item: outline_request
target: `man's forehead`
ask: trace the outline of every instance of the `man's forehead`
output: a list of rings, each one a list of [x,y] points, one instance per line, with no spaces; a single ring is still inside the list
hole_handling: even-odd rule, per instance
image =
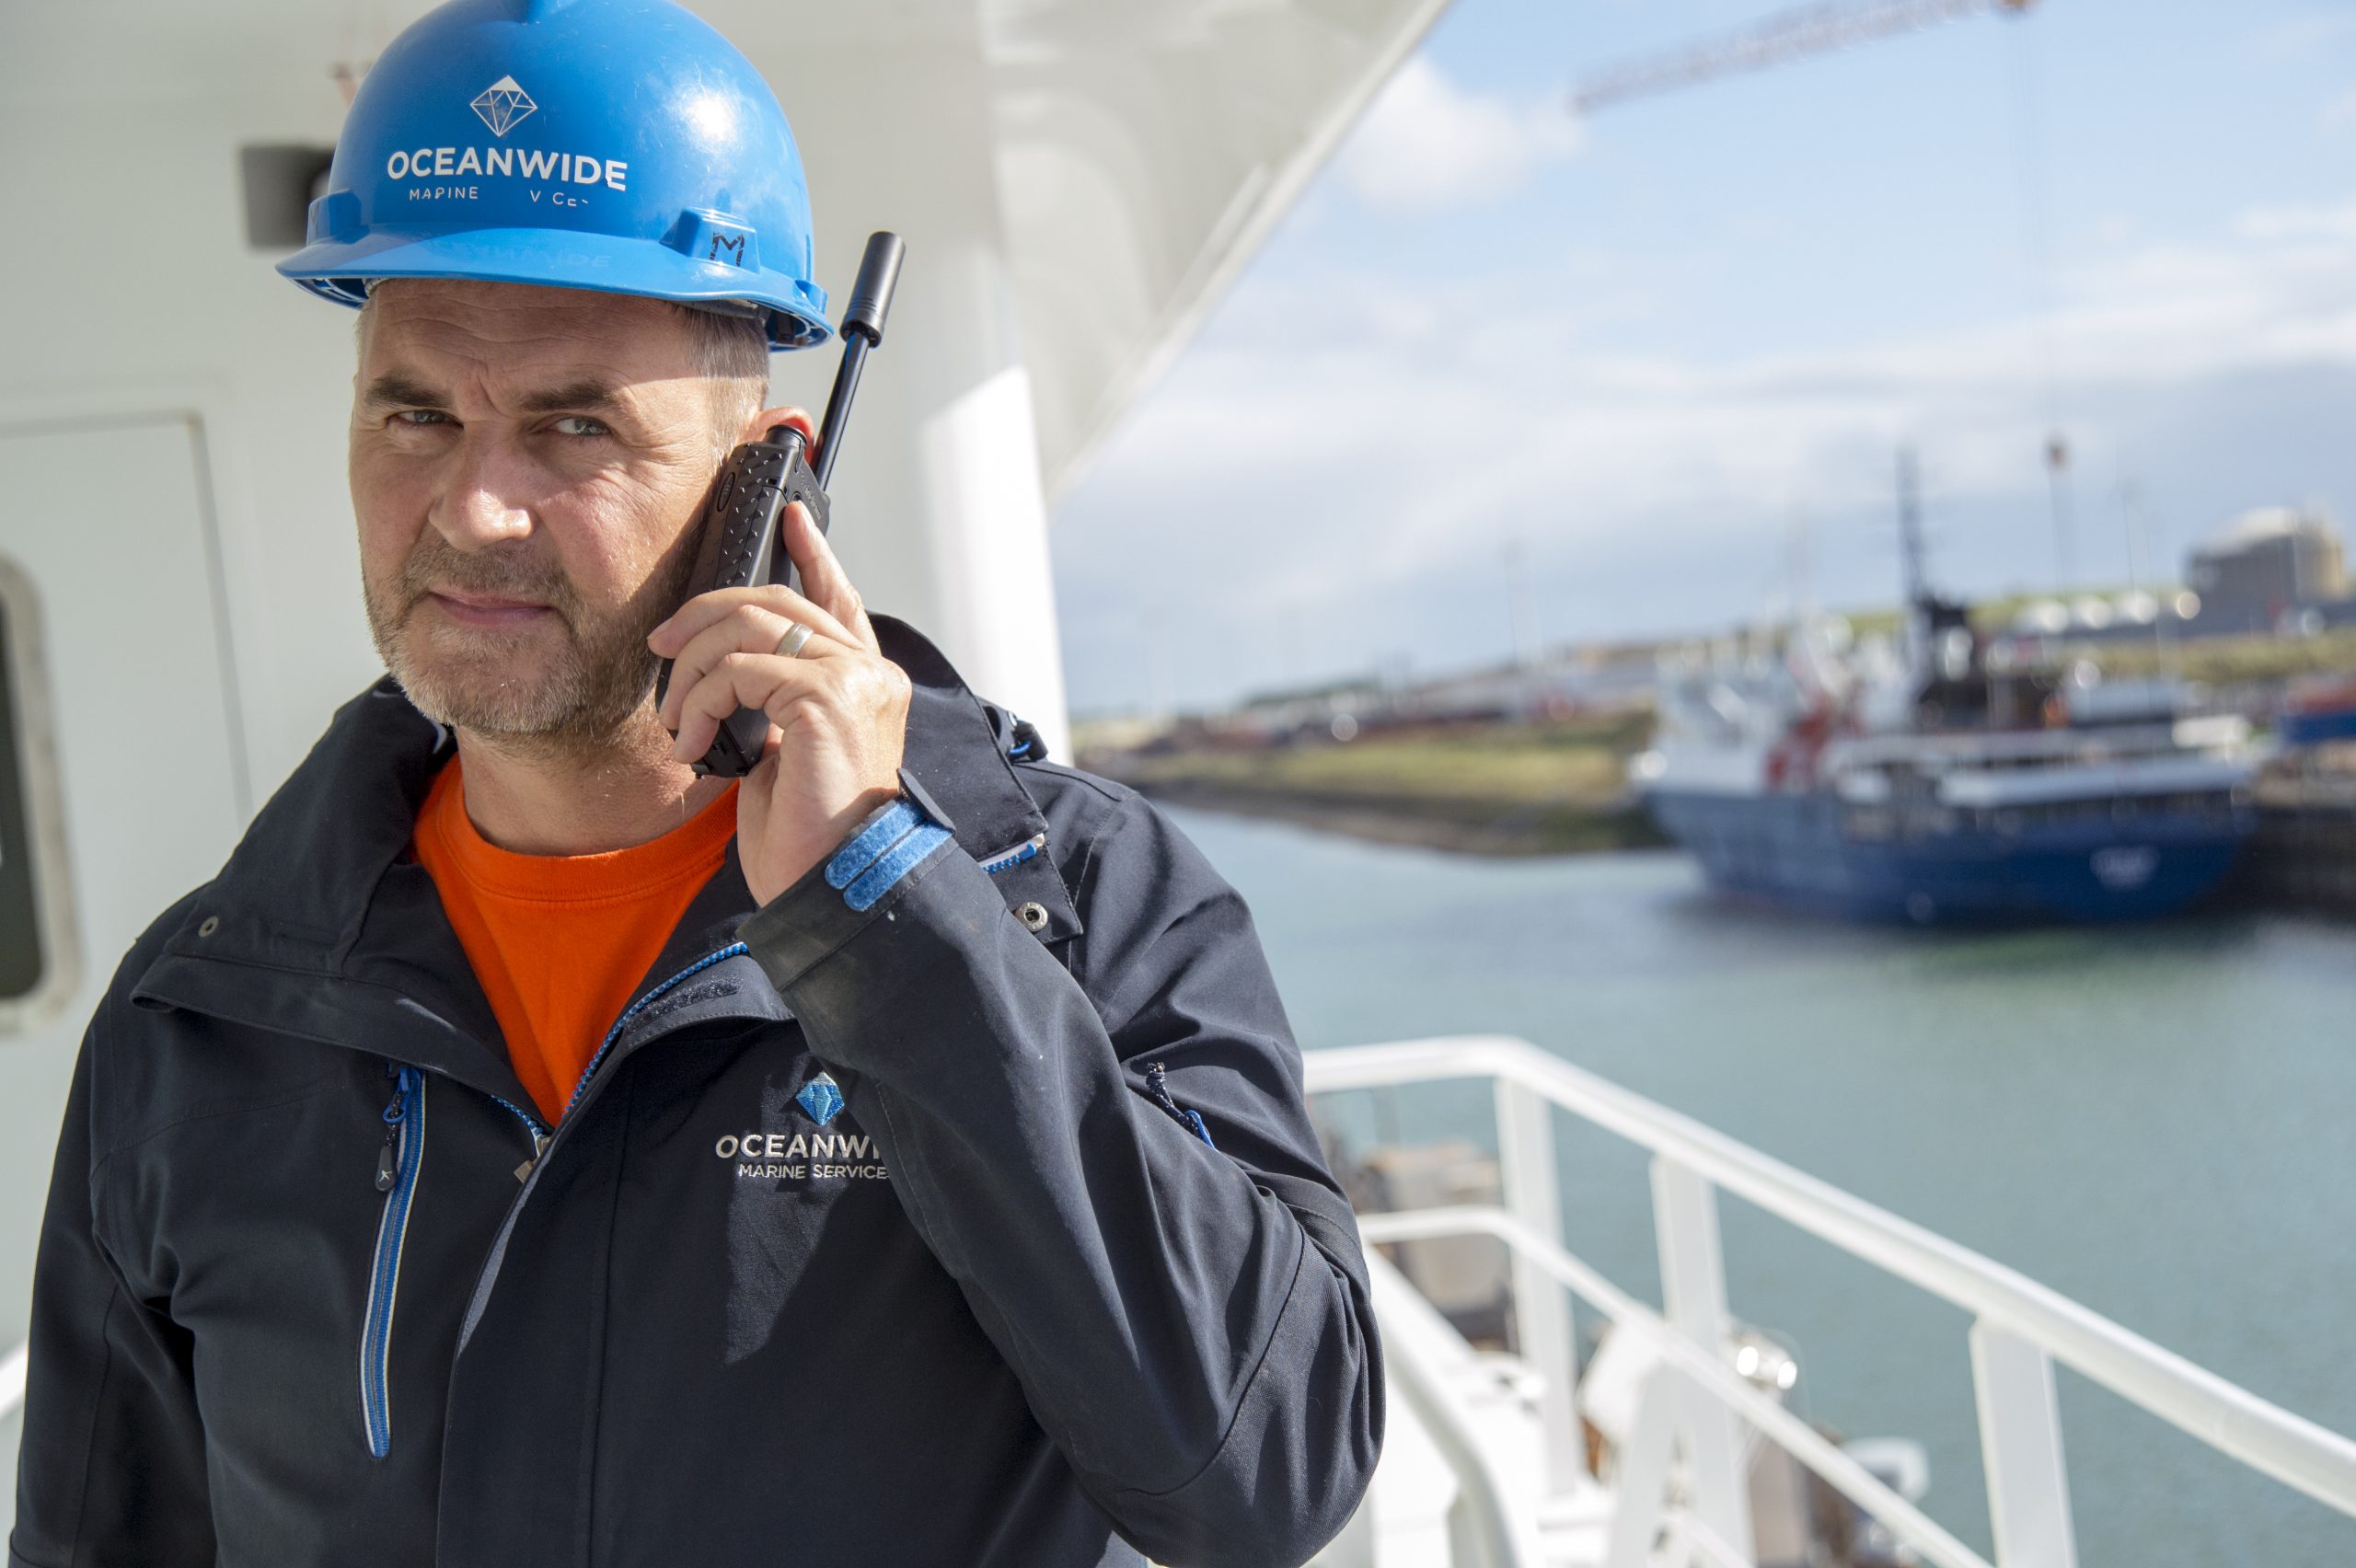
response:
[[[691,336],[679,310],[664,302],[636,296],[522,284],[455,280],[394,279],[373,289],[361,363],[364,373],[381,372],[397,360],[413,373],[435,369],[474,372],[496,381],[596,378],[622,386],[641,380],[667,380],[694,375]]]

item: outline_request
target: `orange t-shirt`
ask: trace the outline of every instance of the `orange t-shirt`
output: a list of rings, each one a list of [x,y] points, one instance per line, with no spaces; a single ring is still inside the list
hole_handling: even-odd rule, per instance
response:
[[[482,838],[465,811],[459,760],[454,756],[437,775],[416,821],[411,847],[429,874],[504,1036],[513,1070],[551,1126],[559,1120],[583,1072],[618,1015],[630,1001],[694,896],[722,865],[736,822],[735,785],[676,828],[646,844],[613,852],[572,857],[526,855],[502,849]]]

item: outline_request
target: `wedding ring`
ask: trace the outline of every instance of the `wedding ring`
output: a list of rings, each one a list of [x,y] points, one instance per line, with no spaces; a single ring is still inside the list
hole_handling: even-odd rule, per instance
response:
[[[791,623],[789,629],[780,640],[774,650],[775,656],[789,658],[796,657],[812,636],[811,628],[800,623]]]

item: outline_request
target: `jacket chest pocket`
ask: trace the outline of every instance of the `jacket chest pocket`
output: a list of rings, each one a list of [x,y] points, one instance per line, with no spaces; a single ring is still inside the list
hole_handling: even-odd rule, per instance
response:
[[[394,1068],[395,1089],[383,1113],[386,1132],[376,1168],[375,1185],[385,1199],[371,1259],[358,1353],[361,1402],[365,1440],[373,1457],[382,1459],[389,1452],[391,1441],[388,1372],[403,1253],[426,1144],[427,1101],[425,1076],[419,1069],[404,1066]]]

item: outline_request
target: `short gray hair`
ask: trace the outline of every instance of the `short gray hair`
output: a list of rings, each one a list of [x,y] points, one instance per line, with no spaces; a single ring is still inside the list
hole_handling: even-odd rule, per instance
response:
[[[699,376],[708,382],[717,428],[716,445],[722,458],[733,448],[745,425],[766,406],[769,382],[770,351],[764,317],[715,311],[685,305],[674,305],[685,317],[689,335],[691,361]]]

